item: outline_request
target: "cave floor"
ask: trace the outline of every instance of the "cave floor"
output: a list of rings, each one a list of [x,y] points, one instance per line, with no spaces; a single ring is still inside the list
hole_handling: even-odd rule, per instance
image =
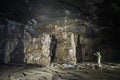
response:
[[[102,68],[101,66],[100,68],[95,65],[97,64],[91,63],[83,63],[81,64],[77,64],[77,66],[71,67],[66,67],[62,65],[55,64],[54,66],[44,67],[42,67],[38,65],[1,65],[0,68],[0,80],[120,80],[120,64],[110,63],[112,64],[102,64]]]

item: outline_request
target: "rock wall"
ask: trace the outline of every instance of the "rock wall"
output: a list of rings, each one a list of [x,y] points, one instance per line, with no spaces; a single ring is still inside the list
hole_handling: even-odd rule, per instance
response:
[[[24,33],[24,26],[21,24],[14,21],[9,20],[5,20],[7,21],[7,26],[6,24],[7,29],[6,42],[4,50],[5,48],[5,57],[4,55],[5,59],[5,63],[14,63],[17,64],[15,63],[19,64],[24,63],[23,58],[24,60],[24,42],[23,41],[24,37],[23,39]]]
[[[62,32],[64,33],[60,32],[56,37],[56,38],[58,42],[57,43],[56,54],[57,62],[62,63],[67,63],[76,64],[76,48],[75,35],[71,32],[66,33],[68,32]]]
[[[9,20],[6,20],[6,24],[8,25],[4,25],[7,27],[6,32],[7,33],[5,38],[6,42],[5,44],[4,51],[3,62],[13,64],[24,64],[22,63],[29,64],[40,64],[46,66],[48,66],[50,63],[55,62],[60,63],[75,64],[78,62],[86,60],[87,56],[85,54],[87,53],[89,57],[89,50],[92,48],[92,44],[93,43],[89,42],[93,40],[90,38],[86,38],[83,35],[86,35],[86,30],[82,30],[84,29],[84,26],[80,25],[78,26],[77,23],[80,23],[73,20],[69,20],[64,22],[54,23],[53,22],[48,24],[43,26],[45,27],[37,26],[42,24],[40,23],[39,23],[32,25],[26,24],[28,25],[21,24],[17,22]],[[77,26],[81,29],[77,31],[75,26]],[[78,44],[81,44],[81,50],[80,47],[77,47]],[[77,51],[76,50],[82,51],[80,53]],[[79,59],[80,57],[80,61],[76,61]],[[81,36],[78,37],[78,35],[82,35]],[[89,60],[91,58],[87,59]],[[88,53],[87,51],[88,49]],[[82,55],[79,55],[80,54]]]
[[[3,64],[4,63],[5,55],[5,50],[6,38],[7,32],[6,21],[0,18],[0,64]]]
[[[51,39],[49,34],[43,33],[41,34],[37,37],[31,37],[31,36],[28,32],[29,36],[27,35],[24,36],[24,48],[25,58],[24,59],[25,63],[39,64],[46,65],[44,66],[49,65],[50,61],[50,55],[49,57],[50,51],[50,47]],[[28,40],[27,38],[28,36]]]

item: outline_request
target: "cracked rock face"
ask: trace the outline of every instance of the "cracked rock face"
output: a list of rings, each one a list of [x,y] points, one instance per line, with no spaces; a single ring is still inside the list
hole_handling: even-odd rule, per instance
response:
[[[42,25],[45,27],[38,26],[42,24],[41,23],[37,23],[33,25],[25,25],[17,23],[17,22],[7,20],[9,21],[5,22],[8,24],[6,25],[5,25],[7,32],[7,34],[4,40],[5,40],[4,54],[3,58],[5,63],[22,64],[24,63],[29,64],[40,64],[46,66],[53,62],[61,63],[74,64],[74,65],[78,62],[80,62],[77,59],[84,59],[83,61],[88,57],[86,57],[84,56],[88,49],[92,49],[93,44],[89,44],[92,42],[88,42],[93,39],[83,36],[86,35],[86,29],[82,25],[80,26],[77,25],[77,23],[80,23],[73,20],[68,20],[64,22],[54,23],[50,23],[47,25]],[[78,32],[74,26],[76,26],[80,27],[77,29],[80,29],[80,32]],[[81,55],[77,57],[77,54],[80,54],[81,54]],[[85,48],[86,50],[86,51],[82,52]],[[4,30],[4,26],[3,28],[0,30]],[[81,45],[81,47],[77,46],[80,45]],[[76,49],[79,50],[79,51],[76,51]],[[79,52],[81,49],[81,52],[79,53]],[[88,47],[89,45],[89,48],[86,48]],[[88,60],[90,59],[89,57]],[[84,28],[85,30],[83,30]],[[78,36],[79,34],[79,38]],[[84,47],[85,45],[86,47]],[[80,49],[78,48],[82,48]]]

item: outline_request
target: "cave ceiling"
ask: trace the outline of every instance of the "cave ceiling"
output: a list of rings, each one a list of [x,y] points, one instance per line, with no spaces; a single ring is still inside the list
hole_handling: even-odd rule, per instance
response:
[[[119,0],[108,0],[110,1],[104,0],[8,0],[1,0],[0,3],[0,16],[3,16],[13,20],[21,22],[25,22],[32,18],[34,18],[36,17],[41,20],[54,20],[63,18],[67,15],[71,15],[68,17],[73,18],[81,18],[81,15],[87,17],[92,20],[94,20],[93,18],[94,16],[101,17],[107,16],[106,17],[105,19],[108,21],[108,19],[115,19],[114,22],[118,24],[117,22],[120,11]],[[102,21],[100,17],[100,19],[101,21],[98,22],[102,22]]]

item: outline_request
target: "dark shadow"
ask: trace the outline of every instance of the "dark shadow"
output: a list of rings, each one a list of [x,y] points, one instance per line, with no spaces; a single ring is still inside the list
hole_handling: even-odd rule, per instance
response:
[[[5,62],[4,63],[5,57],[5,49],[4,51],[6,41],[5,40],[2,44],[1,46],[0,44],[0,64],[4,64]],[[1,43],[1,39],[0,41]]]
[[[24,55],[25,57],[24,52],[24,42],[21,40],[23,40],[24,32],[24,28],[20,28],[20,30],[21,30],[19,35],[22,35],[18,37],[17,40],[18,42],[14,49],[10,54],[10,59],[9,63],[18,64],[23,64],[24,62]]]
[[[24,49],[24,45],[21,38],[20,40],[19,38],[18,43],[15,48],[10,54],[10,63],[15,63],[19,64],[24,63],[24,51],[23,53]]]
[[[52,35],[51,37],[50,50],[50,56],[51,58],[50,63],[55,62],[56,54],[57,41],[57,38],[56,40],[55,36]]]
[[[77,63],[82,62],[82,45],[80,43],[80,35],[78,35],[77,40],[76,53],[76,55]]]
[[[0,65],[6,63],[4,62],[5,58],[5,47],[6,41],[7,35],[6,37],[7,33],[7,29],[6,24],[7,24],[5,20],[2,18],[0,20],[1,27],[0,25]],[[1,16],[0,15],[0,17],[1,17]],[[4,26],[4,27],[3,28],[3,26]]]

